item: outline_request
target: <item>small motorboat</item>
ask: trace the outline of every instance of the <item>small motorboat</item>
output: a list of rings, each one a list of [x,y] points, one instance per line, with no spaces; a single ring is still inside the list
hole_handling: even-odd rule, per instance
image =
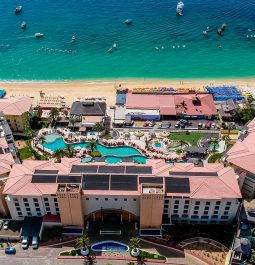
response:
[[[183,13],[184,4],[181,0],[180,2],[178,2],[176,9],[176,11],[177,15],[182,16],[183,15],[182,11]]]
[[[75,35],[73,35],[71,39],[71,40],[73,43],[76,39]]]
[[[133,21],[131,20],[133,19],[127,19],[123,22],[126,23],[124,24],[131,25]]]
[[[42,33],[36,33],[33,35],[37,38],[40,38],[44,36],[44,34]]]
[[[22,10],[22,6],[18,6],[19,7],[16,7],[14,12],[16,13],[14,14],[17,14],[21,12]]]
[[[204,30],[206,31],[203,31],[203,35],[206,36],[208,36],[208,31]]]
[[[117,48],[117,44],[115,43],[114,42],[112,48]]]
[[[21,28],[24,29],[25,29],[27,25],[25,21],[24,20],[21,24]]]

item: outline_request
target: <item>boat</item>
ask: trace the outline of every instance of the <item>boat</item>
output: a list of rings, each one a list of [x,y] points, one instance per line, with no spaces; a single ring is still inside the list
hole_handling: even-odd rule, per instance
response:
[[[15,8],[15,14],[17,14],[21,12],[22,10],[22,6],[19,6]]]
[[[176,8],[176,12],[179,16],[183,15],[182,12],[183,12],[184,4],[182,1],[179,1]]]
[[[115,43],[114,42],[112,48],[117,48],[117,44]]]
[[[130,25],[132,24],[132,19],[126,19],[125,22],[125,24]]]
[[[203,30],[203,35],[206,36],[208,36],[208,32],[205,30],[204,32]]]
[[[21,24],[21,28],[24,29],[25,29],[27,25],[25,21],[24,20]]]
[[[44,36],[44,34],[42,33],[36,33],[33,35],[37,38],[40,38]]]
[[[73,43],[76,39],[75,35],[73,35],[71,39],[71,40]]]

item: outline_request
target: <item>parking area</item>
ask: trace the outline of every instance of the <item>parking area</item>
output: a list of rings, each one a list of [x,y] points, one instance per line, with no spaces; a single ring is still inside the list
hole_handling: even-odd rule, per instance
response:
[[[22,221],[18,221],[3,219],[5,220],[0,220],[3,224],[0,230],[0,239],[2,242],[9,241],[15,241],[20,239],[20,230],[22,225]],[[8,225],[5,225],[5,222],[8,222]]]

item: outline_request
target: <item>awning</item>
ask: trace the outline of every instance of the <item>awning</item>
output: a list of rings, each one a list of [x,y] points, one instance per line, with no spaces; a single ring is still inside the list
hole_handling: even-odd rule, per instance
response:
[[[86,130],[86,127],[83,126],[79,128],[79,132],[86,132],[87,128]]]
[[[162,235],[162,231],[159,227],[159,229],[140,229],[140,236],[157,236],[161,237]]]
[[[26,216],[23,223],[21,230],[20,236],[26,236],[31,237],[36,236],[40,237],[41,236],[42,228],[42,222],[43,218],[41,217],[28,217]]]

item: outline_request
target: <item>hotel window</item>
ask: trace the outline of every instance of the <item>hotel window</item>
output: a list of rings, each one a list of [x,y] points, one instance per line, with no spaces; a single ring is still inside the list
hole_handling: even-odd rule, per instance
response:
[[[214,219],[218,219],[218,215],[212,215],[212,217],[210,218]]]
[[[50,207],[46,207],[46,211],[50,211]]]
[[[28,202],[28,199],[27,198],[23,198],[23,202]]]
[[[40,208],[36,208],[36,211],[40,211]]]
[[[230,217],[226,216],[221,216],[221,219],[228,219]]]
[[[54,202],[57,202],[57,198],[54,198]]]
[[[22,216],[22,212],[18,212],[18,216],[21,217]]]
[[[16,201],[15,206],[20,206],[18,202],[17,203]]]
[[[210,217],[208,216],[201,216],[201,219],[208,219]]]
[[[216,201],[216,205],[220,205],[221,202],[220,201]]]
[[[105,198],[105,201],[108,201],[108,198]]]
[[[35,203],[35,205],[34,203],[35,207],[39,207],[39,203]]]
[[[55,203],[55,207],[58,207],[58,203]]]
[[[27,209],[26,207],[26,211],[30,211],[32,210],[28,207]]]
[[[178,209],[179,207],[179,205],[174,205],[174,209]]]
[[[198,214],[198,211],[195,211],[192,213],[197,214]]]
[[[118,198],[113,199],[116,201],[118,201]]]
[[[48,198],[44,198],[44,201],[48,201]]]
[[[228,215],[230,213],[228,211],[224,211],[224,215]]]
[[[127,198],[124,198],[124,201],[127,201]]]
[[[225,210],[229,210],[230,208],[231,207],[227,206],[226,205]]]
[[[194,219],[198,219],[200,217],[197,215],[192,215],[191,218]]]
[[[184,205],[184,209],[188,209],[189,207],[189,205]]]
[[[56,208],[56,212],[59,212],[59,208]]]
[[[51,211],[48,211],[45,213],[50,214],[51,214]]]
[[[18,199],[17,198],[13,198],[13,199],[14,202],[18,202]]]
[[[188,218],[188,215],[187,214],[183,214],[182,217],[183,218]]]
[[[178,213],[178,210],[174,210],[173,213],[176,214]],[[164,210],[164,213],[167,213],[167,211],[165,212]]]
[[[188,210],[184,210],[183,212],[184,214],[188,213]]]
[[[28,216],[32,216],[31,212],[27,212],[27,214]]]
[[[99,200],[99,198],[95,198],[95,200]]]
[[[175,204],[179,204],[179,200],[175,200],[174,204],[175,202]]]
[[[195,206],[194,209],[197,210],[199,209],[199,206]]]
[[[219,206],[215,206],[215,210],[219,210]]]
[[[86,200],[89,200],[89,198],[86,198]],[[56,206],[56,203],[55,204]]]
[[[136,201],[136,198],[134,198],[133,201]]]
[[[38,199],[37,198],[33,198],[33,199],[34,202],[38,202]]]
[[[207,207],[209,204],[210,206],[210,202],[206,202]]]
[[[165,204],[169,204],[169,200],[165,200],[164,204],[165,202]]]
[[[200,205],[200,201],[196,201],[195,204],[196,205]]]
[[[41,212],[37,212],[37,216],[41,216]]]
[[[45,203],[45,206],[49,206],[49,203]]]
[[[21,211],[21,208],[20,207],[16,207],[16,208],[17,211]]]
[[[204,210],[209,210],[209,207],[207,205]]]
[[[164,205],[164,208],[167,209],[168,209],[169,206],[168,205]]]
[[[204,211],[204,214],[207,215],[208,213],[208,211]]]
[[[226,205],[230,206],[231,204],[231,202],[227,202]]]
[[[218,211],[215,211],[212,213],[217,214],[218,214]]]
[[[189,204],[189,200],[185,200],[185,204]]]
[[[24,203],[25,207],[29,207],[29,203]]]

